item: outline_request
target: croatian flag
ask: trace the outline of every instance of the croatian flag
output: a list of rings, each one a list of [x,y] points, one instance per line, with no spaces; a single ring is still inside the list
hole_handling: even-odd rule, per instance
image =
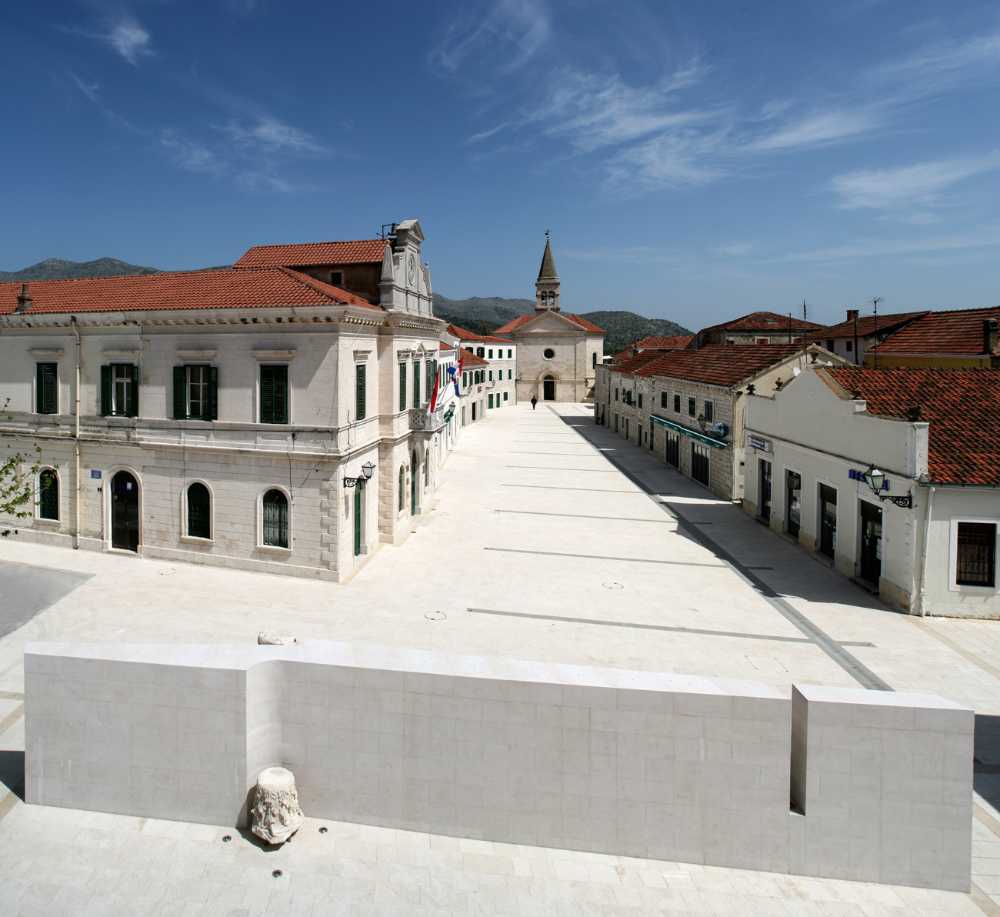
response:
[[[435,373],[435,379],[434,386],[431,397],[428,410],[429,414],[433,414],[434,410],[435,410],[439,391],[440,373]]]
[[[447,372],[450,377],[450,381],[454,384],[456,397],[461,397],[460,386],[459,382],[461,370],[461,361],[458,368],[453,365],[448,365]]]

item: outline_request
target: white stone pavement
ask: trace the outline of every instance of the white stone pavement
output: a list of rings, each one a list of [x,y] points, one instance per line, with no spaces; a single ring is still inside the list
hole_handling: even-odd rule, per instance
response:
[[[341,585],[33,546],[10,538],[0,543],[0,560],[91,574],[91,578],[0,642],[0,776],[15,783],[23,742],[21,651],[28,640],[251,642],[262,628],[317,638],[378,642],[462,652],[755,679],[786,687],[794,681],[856,687],[850,667],[897,690],[936,692],[974,707],[980,715],[1000,715],[1000,622],[919,620],[889,612],[868,594],[645,453],[592,422],[586,406],[504,408],[468,430],[444,469],[439,496],[406,545],[382,548],[352,582]],[[826,914],[1000,913],[1000,838],[1000,822],[985,802],[976,807],[973,896],[490,844],[358,826],[308,822],[297,841],[278,853],[261,852],[235,831],[28,806],[0,795],[0,901],[18,903],[11,913],[365,913],[416,914],[615,913]],[[714,539],[721,553],[691,537],[692,530]],[[681,527],[659,501],[692,524]]]

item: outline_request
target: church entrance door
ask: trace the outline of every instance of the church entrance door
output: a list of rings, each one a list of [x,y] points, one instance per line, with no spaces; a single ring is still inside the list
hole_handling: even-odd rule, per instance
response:
[[[548,401],[554,401],[556,397],[556,382],[554,378],[550,377],[546,377],[543,381],[543,400]]]

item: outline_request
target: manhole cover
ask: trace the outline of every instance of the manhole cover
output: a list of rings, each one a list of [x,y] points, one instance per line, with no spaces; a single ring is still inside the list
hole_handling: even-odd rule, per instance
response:
[[[427,620],[434,621],[440,621],[446,619],[446,614],[442,611],[436,610],[434,611],[428,612],[424,615]]]
[[[620,590],[624,588],[623,584],[616,582],[612,581],[602,583],[603,587],[610,590]]]

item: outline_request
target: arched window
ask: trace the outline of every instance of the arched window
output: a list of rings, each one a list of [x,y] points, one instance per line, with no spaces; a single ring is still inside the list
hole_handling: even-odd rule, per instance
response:
[[[207,487],[202,482],[194,482],[187,488],[187,529],[186,534],[190,537],[211,539],[211,496]]]
[[[38,518],[43,519],[58,521],[59,517],[59,487],[58,476],[54,469],[48,468],[40,472],[38,478]]]
[[[405,466],[401,465],[399,469],[398,503],[398,511],[401,512],[405,509]]]
[[[289,548],[288,523],[289,518],[288,507],[288,500],[284,493],[276,489],[271,489],[264,495],[262,503],[262,543],[266,546]]]

